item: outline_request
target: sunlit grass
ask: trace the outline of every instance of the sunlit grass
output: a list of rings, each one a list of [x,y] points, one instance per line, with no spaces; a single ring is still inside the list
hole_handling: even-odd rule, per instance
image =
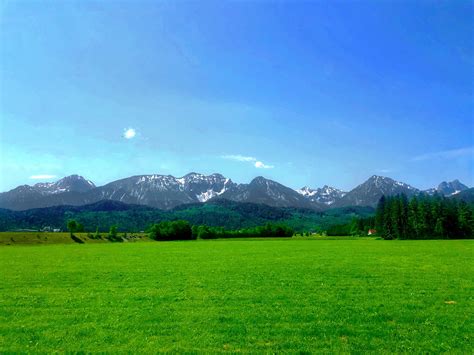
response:
[[[315,351],[433,352],[450,351],[470,353],[472,348],[473,241],[388,241],[368,239],[360,240],[309,240],[295,238],[280,240],[231,240],[172,242],[85,244],[32,246],[4,246],[0,248],[0,352],[37,351],[127,351],[131,352],[174,351],[243,351],[250,352]]]

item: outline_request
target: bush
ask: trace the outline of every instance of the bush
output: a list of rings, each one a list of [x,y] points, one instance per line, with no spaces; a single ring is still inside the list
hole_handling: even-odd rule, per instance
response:
[[[157,224],[152,225],[149,230],[149,237],[156,240],[189,240],[196,239],[196,234],[194,236],[189,222],[182,220],[178,220],[176,221],[167,221],[161,222]]]
[[[97,226],[96,231],[94,235],[94,239],[101,239],[102,237],[100,233],[99,234],[99,229]]]
[[[216,229],[203,225],[197,227],[197,238],[202,239],[216,239],[218,236]]]
[[[107,237],[107,239],[113,242],[122,242],[123,240],[122,238],[118,236],[117,230],[117,226],[116,225],[112,225],[110,228],[109,233]]]
[[[68,220],[67,225],[67,229],[69,230],[71,238],[73,235],[77,230],[77,222],[74,220]]]
[[[351,235],[351,224],[341,224],[337,225],[334,225],[330,226],[326,232],[327,237],[328,236],[347,236]]]

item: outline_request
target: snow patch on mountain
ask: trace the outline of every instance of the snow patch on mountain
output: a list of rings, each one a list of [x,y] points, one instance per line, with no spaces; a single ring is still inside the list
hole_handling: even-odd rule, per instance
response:
[[[227,186],[223,185],[225,186],[221,189],[223,190],[217,191],[217,192],[212,189],[210,189],[197,195],[196,196],[199,202],[206,202],[212,198],[222,195],[227,189]]]
[[[300,194],[312,202],[320,203],[330,206],[347,193],[343,191],[326,185],[321,188],[313,189],[306,186],[300,189],[295,190]]]

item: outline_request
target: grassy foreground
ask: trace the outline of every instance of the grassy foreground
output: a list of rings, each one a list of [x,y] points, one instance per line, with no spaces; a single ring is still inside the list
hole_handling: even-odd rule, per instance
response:
[[[449,241],[315,240],[291,239],[287,240],[228,240],[152,243],[84,244],[29,246],[5,246],[0,248],[0,352],[37,351],[126,351],[130,352],[175,351],[250,351],[254,352],[315,351],[346,352],[353,351],[472,352],[473,318],[473,241]]]

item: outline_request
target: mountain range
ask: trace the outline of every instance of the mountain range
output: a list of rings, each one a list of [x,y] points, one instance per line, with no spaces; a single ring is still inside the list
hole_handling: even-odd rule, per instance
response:
[[[330,208],[338,208],[352,206],[375,206],[382,195],[393,195],[403,193],[410,197],[423,192],[429,194],[438,193],[445,196],[457,195],[469,188],[457,180],[439,183],[438,187],[423,191],[405,183],[396,181],[390,178],[375,175],[353,189],[347,192],[326,185],[321,188],[311,188],[306,186],[297,190],[292,189],[272,180],[260,176],[253,179],[250,183],[238,184],[220,174],[205,175],[196,173],[191,173],[179,178],[169,175],[138,175],[114,181],[102,186],[96,186],[93,182],[78,175],[67,176],[53,183],[38,183],[34,185],[22,185],[6,192],[0,193],[0,208],[15,210],[24,210],[62,205],[79,206],[95,203],[104,200],[120,201],[124,203],[148,206],[168,210],[181,205],[206,202],[222,199],[238,202],[263,204],[274,207],[304,208],[320,211]]]

